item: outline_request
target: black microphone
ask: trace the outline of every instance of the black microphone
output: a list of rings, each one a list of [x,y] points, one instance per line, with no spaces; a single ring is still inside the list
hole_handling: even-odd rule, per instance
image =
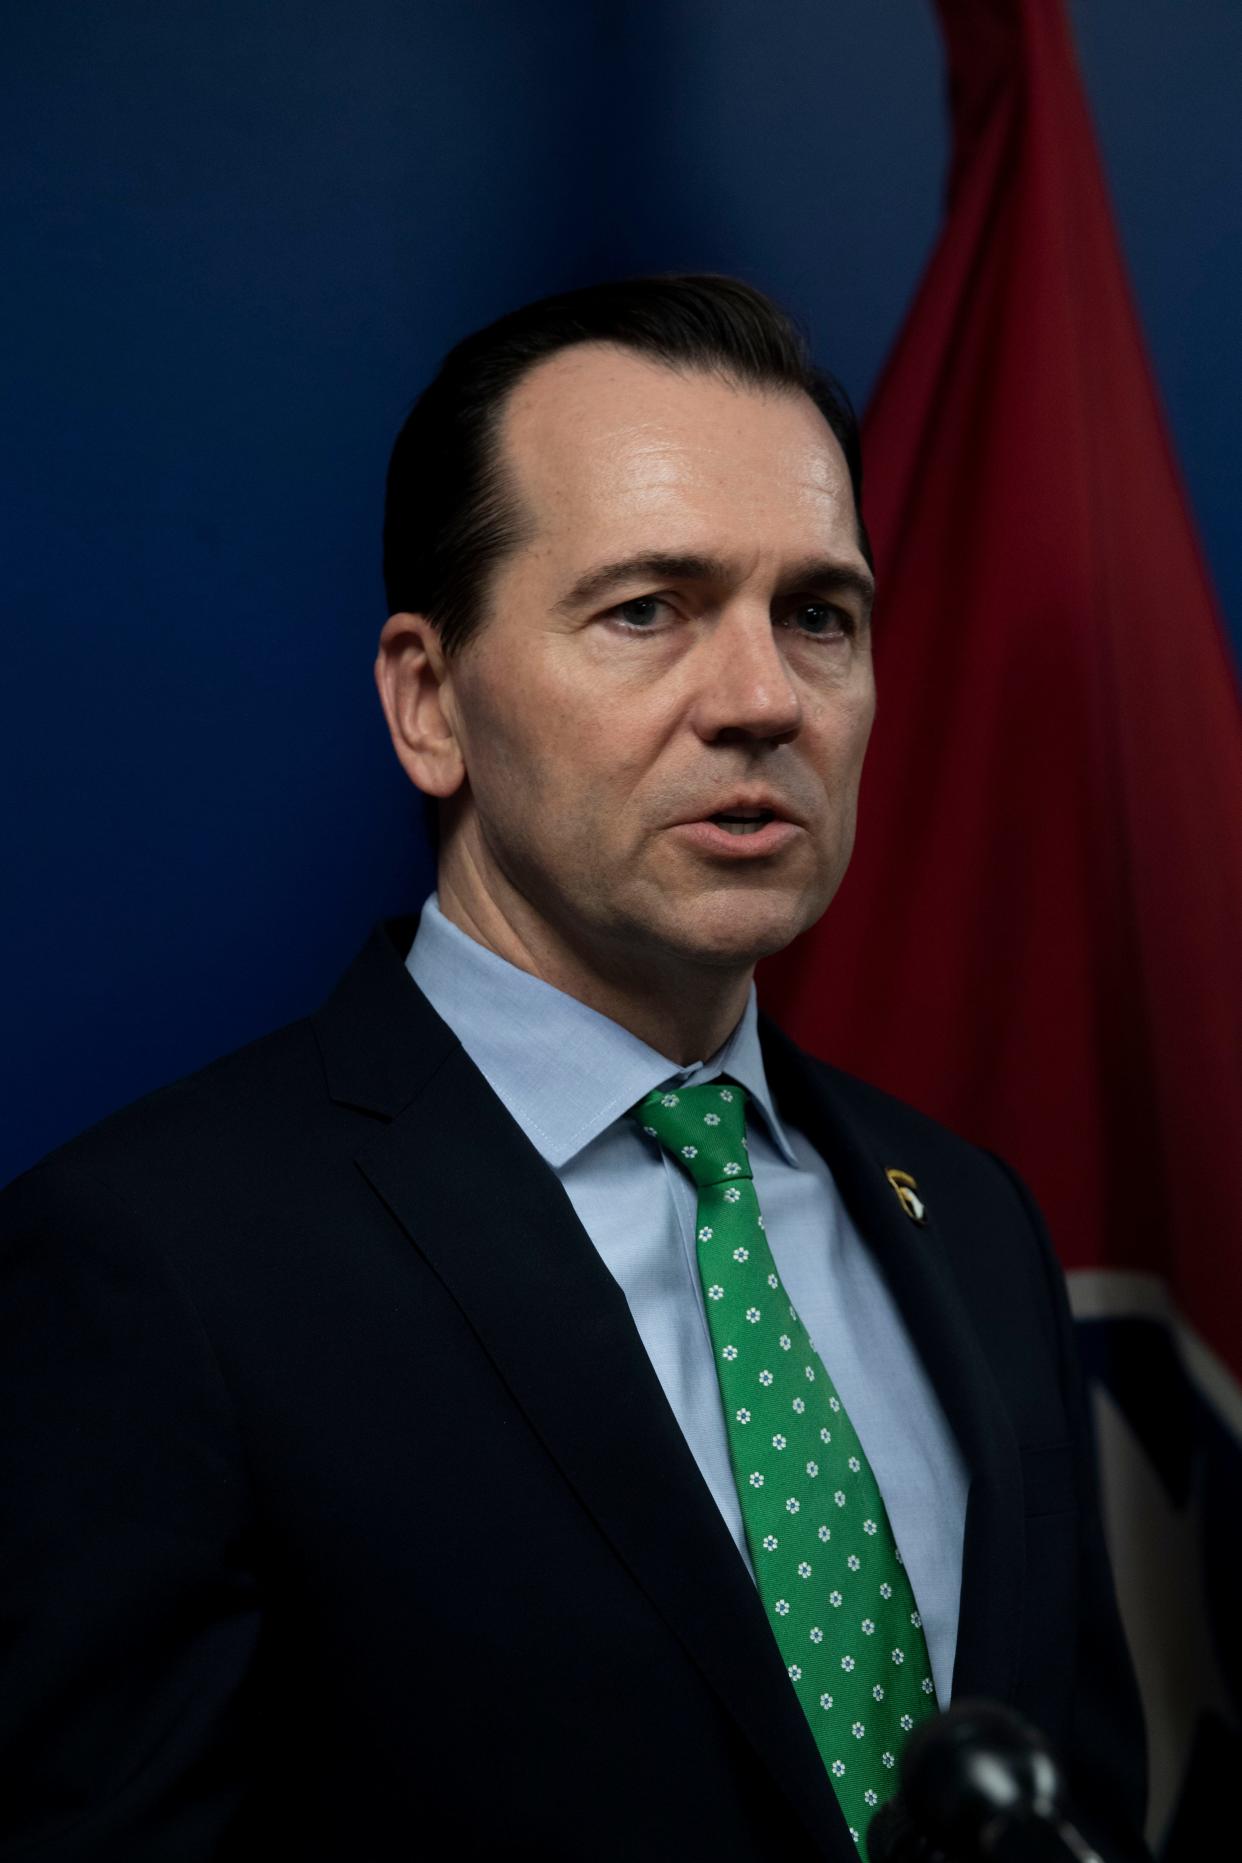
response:
[[[1099,1857],[1066,1817],[1064,1779],[1046,1738],[1014,1712],[995,1703],[968,1700],[953,1706],[918,1728],[903,1752],[900,1795],[877,1813],[868,1830],[869,1863],[1100,1863]]]

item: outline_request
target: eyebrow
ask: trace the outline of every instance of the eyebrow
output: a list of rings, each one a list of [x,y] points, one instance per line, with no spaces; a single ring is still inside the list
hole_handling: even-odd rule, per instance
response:
[[[734,572],[724,558],[687,552],[649,552],[597,566],[581,575],[556,604],[557,611],[571,615],[627,583],[728,582]],[[874,596],[874,582],[866,572],[831,558],[815,557],[794,565],[780,580],[780,594],[812,589],[822,594],[853,594],[868,611]]]

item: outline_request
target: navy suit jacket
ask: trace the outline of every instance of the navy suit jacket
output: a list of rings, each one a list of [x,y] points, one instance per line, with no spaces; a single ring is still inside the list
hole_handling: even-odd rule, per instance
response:
[[[103,1863],[198,1863],[199,1859],[575,1858],[854,1861],[856,1855],[749,1577],[674,1420],[619,1290],[580,1226],[564,1192],[403,969],[410,923],[378,930],[322,1011],[121,1112],[40,1164],[0,1197],[2,1370],[18,1425],[7,1461],[0,1611],[11,1629],[0,1703],[0,1856]],[[1083,1824],[1114,1860],[1139,1855],[1144,1740],[1099,1527],[1083,1401],[1062,1282],[1035,1209],[1007,1168],[890,1098],[809,1058],[768,1025],[764,1057],[779,1109],[823,1150],[860,1233],[879,1259],[971,1471],[954,1694],[1013,1702],[1051,1736],[1068,1762]],[[907,1218],[884,1175],[892,1165],[913,1173],[928,1211],[925,1228]]]

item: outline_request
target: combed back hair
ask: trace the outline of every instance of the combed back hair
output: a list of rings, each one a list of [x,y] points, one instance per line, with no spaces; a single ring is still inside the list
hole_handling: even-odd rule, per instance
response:
[[[491,575],[505,556],[526,541],[528,521],[502,468],[498,434],[510,392],[534,366],[564,349],[588,342],[618,345],[680,373],[709,372],[740,386],[808,394],[842,446],[852,484],[861,550],[870,565],[872,557],[861,514],[862,464],[858,424],[847,396],[835,379],[812,364],[802,335],[784,312],[756,288],[734,278],[704,274],[623,279],[548,297],[513,311],[455,345],[408,415],[396,441],[388,469],[383,544],[384,575],[389,612],[421,612],[437,628],[446,653],[460,650],[483,620]]]

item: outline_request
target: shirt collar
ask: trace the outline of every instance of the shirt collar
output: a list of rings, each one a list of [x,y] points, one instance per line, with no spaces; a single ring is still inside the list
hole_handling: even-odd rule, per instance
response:
[[[602,1014],[499,957],[445,918],[434,894],[426,901],[407,961],[409,973],[546,1161],[559,1170],[655,1087],[667,1084],[699,1085],[726,1073],[744,1087],[786,1162],[797,1162],[775,1112],[766,1078],[757,1028],[757,1003],[753,984],[740,1022],[715,1057],[688,1067],[675,1063]]]

